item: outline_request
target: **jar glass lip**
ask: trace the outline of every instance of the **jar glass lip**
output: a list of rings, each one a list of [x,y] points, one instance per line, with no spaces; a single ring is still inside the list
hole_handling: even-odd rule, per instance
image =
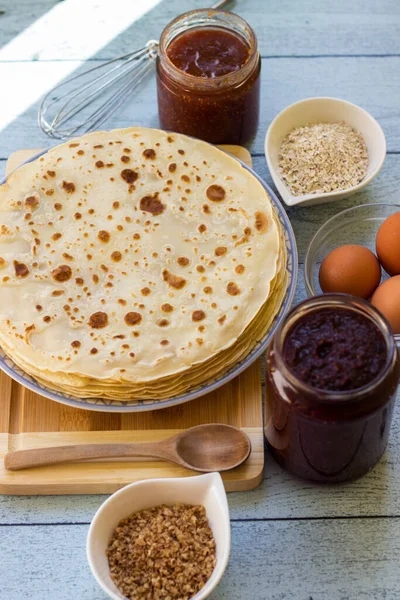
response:
[[[175,18],[165,27],[160,36],[158,57],[164,69],[172,76],[182,79],[194,85],[205,89],[237,85],[249,75],[258,61],[259,55],[256,35],[250,24],[237,14],[226,11],[210,9],[196,9],[184,13]],[[168,45],[174,38],[188,30],[203,27],[224,28],[244,38],[249,47],[249,57],[241,68],[223,75],[210,78],[189,74],[179,69],[169,58],[167,52]]]
[[[305,300],[292,309],[285,319],[278,327],[274,338],[274,344],[277,367],[294,386],[308,395],[318,394],[318,399],[321,403],[336,401],[353,401],[362,400],[365,395],[381,384],[394,360],[396,345],[389,324],[384,316],[373,306],[365,300],[351,295],[339,293],[330,293],[317,296]],[[283,348],[286,336],[297,320],[310,311],[315,311],[327,308],[336,308],[352,310],[367,317],[376,325],[383,336],[387,350],[386,362],[380,373],[372,380],[364,386],[348,391],[330,391],[314,387],[304,382],[291,372],[283,357]]]

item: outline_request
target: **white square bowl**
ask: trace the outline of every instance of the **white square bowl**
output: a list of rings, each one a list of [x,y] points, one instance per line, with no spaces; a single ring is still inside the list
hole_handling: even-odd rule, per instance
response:
[[[361,190],[372,181],[382,167],[386,154],[386,140],[382,129],[378,123],[367,111],[356,105],[340,99],[325,97],[314,97],[297,102],[289,106],[276,116],[268,128],[265,140],[265,154],[269,170],[274,183],[286,205],[291,206],[300,205],[312,205],[325,203],[346,198]],[[294,196],[281,178],[279,171],[279,152],[283,140],[291,130],[298,127],[318,123],[330,123],[343,121],[355,129],[363,136],[368,150],[369,162],[366,176],[359,184],[348,189],[325,193]]]
[[[100,506],[93,519],[88,532],[86,549],[88,562],[96,581],[108,596],[114,600],[126,600],[111,579],[106,550],[113,533],[120,520],[129,516],[136,512],[163,504],[172,505],[179,503],[204,506],[216,544],[216,565],[212,575],[205,585],[191,600],[204,600],[214,589],[224,574],[229,559],[230,549],[230,526],[229,509],[225,489],[219,472],[204,475],[185,478],[174,478],[152,479],[134,483],[123,488],[112,495]]]

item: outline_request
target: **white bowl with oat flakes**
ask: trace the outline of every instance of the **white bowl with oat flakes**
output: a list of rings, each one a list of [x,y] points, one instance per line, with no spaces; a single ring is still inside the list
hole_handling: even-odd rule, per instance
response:
[[[142,511],[163,505],[170,507],[177,505],[203,506],[205,510],[206,529],[211,528],[210,536],[215,539],[215,567],[210,568],[212,574],[201,589],[191,596],[191,600],[203,600],[209,596],[222,578],[228,562],[230,551],[230,526],[229,509],[223,482],[218,472],[192,477],[150,479],[131,484],[114,493],[100,506],[91,523],[87,538],[86,551],[89,565],[96,580],[105,593],[114,600],[126,600],[127,596],[122,593],[113,580],[110,569],[110,564],[116,564],[105,554],[115,538],[114,533],[121,520]],[[156,546],[153,529],[145,529],[144,535],[147,543],[145,550],[146,556],[152,554],[154,561],[162,556]],[[175,559],[178,563],[184,551],[195,554],[196,547],[188,550],[185,546],[185,540],[178,536],[181,546]],[[185,569],[185,578],[190,581],[190,569],[195,570],[196,565],[191,565],[189,561],[180,566]],[[201,552],[206,542],[204,538],[200,539],[193,533],[192,542],[202,546],[196,549]],[[136,551],[134,541],[137,537],[137,530],[128,541],[131,555]],[[142,598],[157,597],[142,591],[143,584],[138,592],[136,587],[135,597]],[[171,567],[170,563],[159,567],[167,570]],[[184,522],[181,527],[182,535],[186,535]],[[118,546],[117,550],[122,554],[126,551]],[[163,528],[163,535],[166,535],[167,522]],[[124,531],[121,537],[126,540],[128,535]],[[139,557],[135,557],[134,564],[139,564]],[[173,544],[170,540],[171,557],[173,550]],[[159,585],[165,585],[161,576]],[[152,569],[147,566],[143,573]]]
[[[303,100],[290,105],[275,117],[268,129],[265,141],[265,154],[269,170],[274,183],[287,206],[320,204],[343,199],[363,189],[380,171],[386,156],[386,141],[382,129],[378,123],[367,111],[356,105],[340,99],[325,97],[317,97]]]

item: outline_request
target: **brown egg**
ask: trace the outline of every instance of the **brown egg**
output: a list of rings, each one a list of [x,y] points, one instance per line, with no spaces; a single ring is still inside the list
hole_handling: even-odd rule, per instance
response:
[[[391,326],[393,333],[400,334],[400,274],[384,281],[375,291],[371,299],[371,303],[385,316]]]
[[[356,245],[346,245],[337,248],[329,253],[322,262],[319,273],[319,282],[323,292],[338,292],[351,294],[366,299],[370,297],[379,284],[381,276],[381,268],[375,255],[368,249],[362,246]]]
[[[376,251],[379,259],[384,269],[390,275],[396,275],[400,274],[400,211],[390,216],[383,222],[378,231],[376,239]]]

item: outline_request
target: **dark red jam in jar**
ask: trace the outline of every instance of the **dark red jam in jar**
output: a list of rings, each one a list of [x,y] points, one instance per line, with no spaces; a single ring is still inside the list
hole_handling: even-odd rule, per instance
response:
[[[268,446],[274,457],[284,468],[301,477],[320,482],[339,482],[354,479],[363,475],[379,461],[387,445],[400,370],[398,352],[388,323],[375,308],[365,301],[351,296],[339,294],[328,294],[310,299],[297,306],[279,327],[267,353],[266,401],[264,430]]]
[[[161,36],[157,64],[157,87],[160,124],[163,129],[182,133],[214,143],[223,144],[244,144],[254,136],[258,125],[261,63],[254,32],[245,21],[233,13],[203,9],[185,13],[170,23],[164,30]]]

